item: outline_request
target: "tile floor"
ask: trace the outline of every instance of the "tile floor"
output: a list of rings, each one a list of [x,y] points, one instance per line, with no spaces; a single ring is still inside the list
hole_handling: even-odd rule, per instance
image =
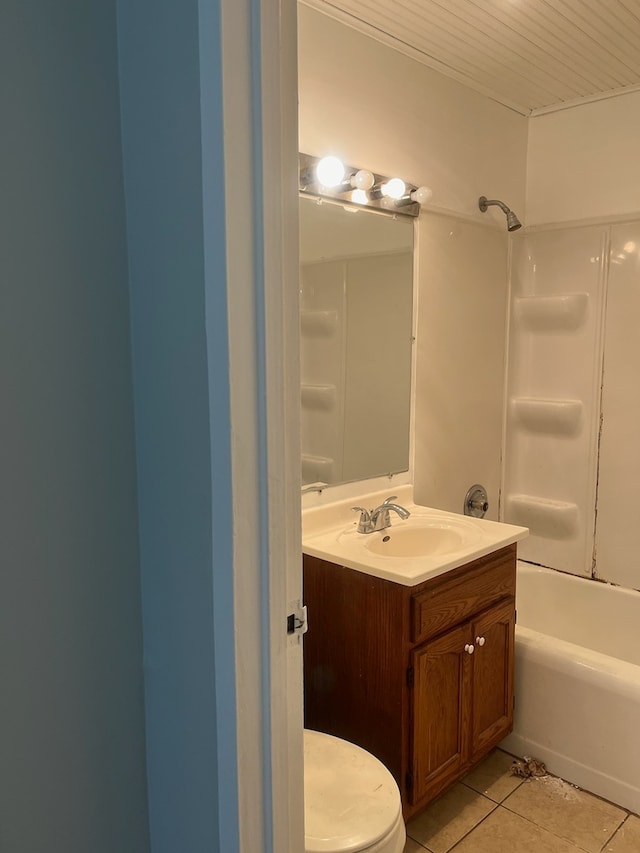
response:
[[[552,776],[524,779],[509,774],[513,756],[499,750],[495,751],[460,782],[433,803],[426,811],[407,825],[407,842],[404,853],[528,853],[640,853],[640,818],[612,804]]]

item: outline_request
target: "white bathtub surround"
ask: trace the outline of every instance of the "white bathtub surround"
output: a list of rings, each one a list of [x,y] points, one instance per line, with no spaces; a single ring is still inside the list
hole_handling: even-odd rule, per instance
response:
[[[524,559],[578,574],[591,575],[592,565],[602,353],[603,279],[608,230],[604,225],[525,233],[516,237],[513,242],[508,392],[506,423],[504,488],[504,520],[530,527],[531,535],[519,552]]]
[[[504,748],[518,755],[533,755],[545,762],[550,772],[637,813],[640,809],[640,647],[637,641],[640,621],[640,593],[584,579],[519,562],[517,581],[516,672],[516,702],[514,731],[503,743]]]
[[[637,489],[640,482],[640,383],[638,372],[640,361],[640,336],[637,331],[640,314],[640,222],[614,225],[611,229],[611,260],[608,279],[602,407],[603,419],[601,442],[596,533],[596,573],[598,577],[635,589],[640,589],[640,562],[638,558],[638,536]]]
[[[640,564],[636,557],[636,485],[640,480],[640,386],[636,371],[640,360],[640,339],[636,330],[640,306],[640,219],[634,221],[536,228],[514,237],[511,270],[512,281],[503,484],[503,516],[506,521],[528,526],[532,534],[519,551],[522,558],[538,564],[619,584],[631,589],[640,589]]]

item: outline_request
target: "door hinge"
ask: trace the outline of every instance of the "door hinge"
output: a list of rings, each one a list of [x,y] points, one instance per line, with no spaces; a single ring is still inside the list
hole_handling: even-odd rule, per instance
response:
[[[514,612],[514,623],[517,624],[517,608]]]
[[[406,683],[408,688],[414,688],[415,678],[414,667],[412,666],[407,669],[406,676]]]
[[[413,775],[411,772],[407,772],[405,778],[405,787],[407,791],[412,791],[413,789]]]
[[[307,606],[298,602],[289,606],[293,608],[287,616],[287,634],[290,636],[301,636],[307,632],[308,628],[308,617]]]

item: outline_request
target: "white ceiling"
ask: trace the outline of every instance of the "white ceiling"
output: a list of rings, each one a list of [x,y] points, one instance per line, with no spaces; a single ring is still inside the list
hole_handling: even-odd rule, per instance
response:
[[[530,115],[640,89],[640,0],[301,0],[306,4],[334,17],[523,114]]]

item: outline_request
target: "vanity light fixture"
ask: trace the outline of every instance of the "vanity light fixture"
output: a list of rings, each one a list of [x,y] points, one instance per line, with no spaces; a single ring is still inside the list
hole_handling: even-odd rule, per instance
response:
[[[317,179],[321,186],[331,189],[342,184],[345,173],[345,168],[341,161],[335,156],[327,156],[318,161],[315,171]]]
[[[411,192],[410,195],[411,200],[416,202],[420,204],[424,204],[429,202],[433,196],[433,192],[431,188],[427,186],[421,186]]]
[[[406,184],[401,178],[393,178],[381,185],[380,190],[383,196],[396,200],[401,200],[406,193]]]
[[[420,205],[429,202],[432,196],[431,188],[425,186],[417,187],[408,183],[397,177],[389,177],[374,173],[369,170],[343,164],[338,158],[332,155],[321,158],[299,154],[299,188],[302,193],[321,198],[326,197],[362,206],[371,207],[405,215],[417,216],[420,211]]]
[[[351,186],[358,190],[363,191],[369,190],[374,186],[375,180],[373,173],[368,170],[360,169],[351,177],[350,182]]]

